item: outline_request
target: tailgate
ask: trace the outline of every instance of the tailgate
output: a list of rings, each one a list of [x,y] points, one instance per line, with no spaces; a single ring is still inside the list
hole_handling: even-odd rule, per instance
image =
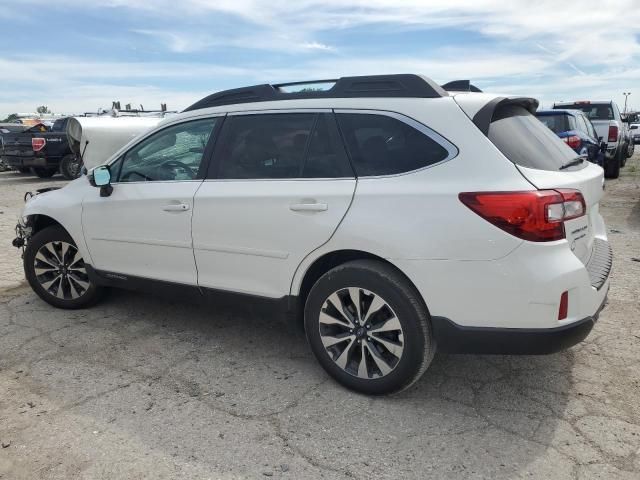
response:
[[[20,157],[25,156],[33,156],[32,139],[34,134],[30,133],[20,133],[18,134],[5,134],[3,137],[3,144],[4,154],[8,156],[16,156]]]
[[[579,170],[557,172],[529,168],[518,166],[523,176],[539,189],[559,189],[563,188],[580,190],[585,200],[587,211],[585,216],[570,220],[565,222],[566,237],[574,254],[586,265],[590,260],[593,249],[595,236],[603,222],[599,212],[599,203],[604,193],[604,172],[601,167],[591,163],[586,163],[586,167]]]
[[[609,120],[591,120],[592,123],[596,131],[598,137],[602,137],[602,141],[608,142],[608,137],[609,127],[611,123]]]

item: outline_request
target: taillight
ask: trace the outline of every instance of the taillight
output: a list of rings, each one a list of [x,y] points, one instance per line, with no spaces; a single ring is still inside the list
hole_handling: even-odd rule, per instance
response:
[[[608,136],[608,142],[616,142],[618,138],[618,127],[613,125],[611,125],[610,127],[609,125]]]
[[[46,139],[44,138],[32,138],[32,147],[34,152],[37,152],[41,150],[45,147],[46,143]]]
[[[572,136],[562,138],[562,139],[567,145],[573,149],[579,148],[581,141],[579,137],[574,135],[570,135]]]
[[[558,315],[558,320],[563,320],[567,318],[568,314],[568,291],[565,291],[561,294]]]
[[[459,193],[459,200],[477,214],[499,228],[521,239],[537,242],[544,242],[565,239],[564,221],[579,217],[586,213],[586,208],[583,196],[578,190],[560,189],[558,190],[542,190],[511,192],[475,192]]]

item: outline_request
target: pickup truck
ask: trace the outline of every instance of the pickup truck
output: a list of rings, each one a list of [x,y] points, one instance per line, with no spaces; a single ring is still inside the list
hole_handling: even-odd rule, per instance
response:
[[[41,178],[49,178],[59,171],[68,180],[75,178],[80,174],[81,165],[76,156],[70,149],[66,133],[67,118],[56,119],[50,130],[42,124],[37,125],[20,132],[11,132],[2,134],[2,155],[4,163],[11,168],[25,172],[31,168],[36,175]]]
[[[605,175],[608,178],[618,178],[620,170],[626,163],[626,160],[629,155],[629,136],[627,124],[623,120],[617,104],[613,101],[590,101],[586,100],[582,101],[555,103],[553,109],[562,109],[581,110],[586,113],[596,130],[597,134],[603,141],[607,142],[604,165]]]

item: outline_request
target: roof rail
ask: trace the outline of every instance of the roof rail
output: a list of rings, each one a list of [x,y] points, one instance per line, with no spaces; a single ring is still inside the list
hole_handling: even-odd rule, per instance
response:
[[[393,75],[383,75],[344,77],[338,79],[309,81],[278,84],[264,84],[222,91],[209,95],[184,110],[189,111],[218,106],[234,104],[294,99],[331,98],[386,97],[394,97],[435,98],[448,96],[447,92],[429,78],[413,74],[397,74]],[[309,85],[310,88],[292,92],[286,92],[287,87]],[[326,89],[318,89],[311,87],[320,84],[329,84],[333,87]]]
[[[447,83],[441,86],[441,88],[447,91],[469,92],[473,92],[482,93],[482,90],[470,83],[470,80],[455,80]]]

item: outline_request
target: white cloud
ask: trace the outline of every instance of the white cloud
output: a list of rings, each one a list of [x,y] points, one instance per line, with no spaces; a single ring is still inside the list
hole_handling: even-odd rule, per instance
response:
[[[142,27],[133,31],[155,42],[174,58],[194,58],[193,54],[214,49],[243,52],[250,61],[229,61],[216,64],[169,61],[123,62],[62,56],[48,59],[28,57],[0,58],[0,69],[5,89],[0,91],[0,112],[7,113],[32,100],[35,86],[42,98],[69,102],[73,107],[94,108],[96,103],[120,98],[149,104],[167,100],[171,106],[187,106],[196,96],[210,93],[190,86],[196,78],[211,78],[210,90],[263,81],[289,81],[357,74],[412,72],[423,73],[439,81],[468,78],[491,89],[539,96],[544,102],[575,97],[608,97],[621,101],[621,92],[640,84],[640,7],[632,0],[537,1],[523,0],[324,0],[184,0],[103,0],[94,4],[81,0],[56,0],[56,7],[81,10],[120,9],[126,14],[134,13]],[[378,31],[398,33],[420,30],[461,28],[486,38],[482,49],[473,45],[438,50],[425,45],[422,54],[408,55],[400,48],[397,55],[377,54],[373,48],[384,36],[375,36]],[[366,45],[342,44],[343,33],[358,27],[372,36]],[[230,24],[225,31],[206,26],[206,19],[221,19]],[[286,54],[290,60],[274,63],[272,54]],[[9,7],[1,14],[11,17],[15,12]],[[39,0],[24,0],[20,3],[40,4]],[[176,85],[169,88],[158,85]]]

